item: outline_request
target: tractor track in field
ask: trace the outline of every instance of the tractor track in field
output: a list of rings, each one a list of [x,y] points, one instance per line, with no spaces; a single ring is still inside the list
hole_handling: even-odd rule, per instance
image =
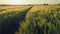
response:
[[[32,6],[28,10],[27,9],[25,13],[22,14],[23,16],[22,17],[24,17],[24,18],[21,18],[22,19],[22,21],[20,21],[20,25],[23,21],[25,21],[25,16],[26,16],[26,14],[34,7]],[[19,32],[18,31],[20,30],[18,29],[18,31],[15,32],[15,34],[19,34]],[[19,25],[19,27],[18,28],[21,26]],[[21,16],[21,15],[20,16]]]

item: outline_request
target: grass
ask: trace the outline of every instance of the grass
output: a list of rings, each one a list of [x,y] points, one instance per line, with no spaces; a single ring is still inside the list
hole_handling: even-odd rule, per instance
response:
[[[15,34],[13,33],[18,34],[60,34],[60,5],[43,5],[41,6],[0,6],[0,34],[6,34],[4,33],[9,34]],[[15,32],[16,28],[18,31],[19,32]]]
[[[59,5],[57,6],[33,6],[31,10],[27,13],[25,20],[24,22],[23,20],[23,24],[22,22],[19,32],[19,34],[60,34],[60,30],[59,32],[60,28],[59,30],[60,26],[57,24],[60,24],[60,15],[59,17],[60,13],[60,6]]]
[[[15,34],[13,33],[17,30],[18,32],[18,28],[20,24],[20,22],[24,20],[26,14],[31,7],[31,6],[27,7],[26,7],[20,10],[16,10],[17,8],[13,10],[8,9],[11,11],[9,11],[5,10],[0,12],[0,34]]]

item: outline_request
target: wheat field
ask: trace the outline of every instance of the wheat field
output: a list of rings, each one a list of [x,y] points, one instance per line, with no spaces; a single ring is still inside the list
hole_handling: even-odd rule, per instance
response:
[[[60,34],[60,5],[17,5],[9,6],[5,5],[7,6],[0,6],[0,34]]]

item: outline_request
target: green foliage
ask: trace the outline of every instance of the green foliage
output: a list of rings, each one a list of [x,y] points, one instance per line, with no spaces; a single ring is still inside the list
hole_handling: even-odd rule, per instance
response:
[[[29,8],[25,8],[21,10],[15,11],[17,10],[5,11],[0,12],[0,34],[14,34],[15,31],[18,30],[19,24],[20,26],[20,22],[24,20],[26,14],[31,7],[27,7]]]
[[[26,16],[26,19],[22,24],[20,28],[20,32],[18,33],[25,34],[60,34],[60,8],[55,8],[57,9],[53,9],[46,11],[39,10],[31,12],[31,13],[28,12]]]

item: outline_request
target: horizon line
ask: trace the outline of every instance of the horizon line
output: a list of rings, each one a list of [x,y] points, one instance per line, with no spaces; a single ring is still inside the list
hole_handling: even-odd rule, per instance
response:
[[[60,4],[0,4],[0,6],[3,5],[1,6],[8,5],[60,5]]]

